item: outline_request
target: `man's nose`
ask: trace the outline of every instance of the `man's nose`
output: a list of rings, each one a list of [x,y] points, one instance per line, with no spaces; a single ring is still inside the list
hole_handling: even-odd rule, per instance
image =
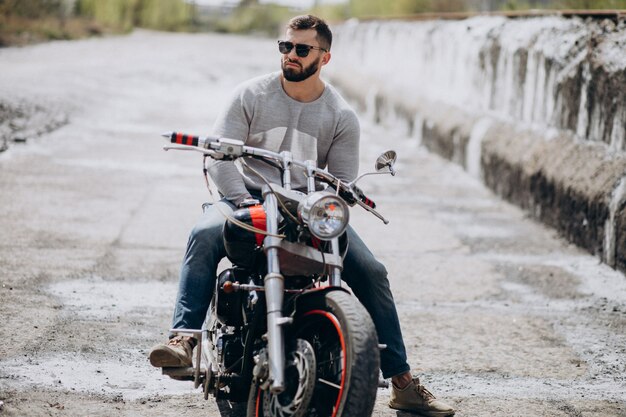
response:
[[[293,60],[298,60],[299,58],[296,52],[296,48],[295,47],[291,49],[287,55],[287,57]]]

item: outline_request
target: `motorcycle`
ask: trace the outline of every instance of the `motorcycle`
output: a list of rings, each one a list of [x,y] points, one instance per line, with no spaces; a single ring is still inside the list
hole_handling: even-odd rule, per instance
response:
[[[246,145],[241,141],[224,138],[195,136],[172,132],[163,135],[171,142],[164,150],[191,150],[204,154],[204,172],[208,187],[207,158],[230,161],[240,158],[257,158],[281,170],[282,184],[265,183],[262,188],[263,203],[240,208],[231,213],[223,213],[226,217],[223,234],[227,256],[233,265],[219,274],[207,317],[202,329],[172,329],[172,333],[196,338],[197,344],[193,367],[187,368],[163,368],[163,373],[177,379],[194,381],[195,388],[202,386],[205,399],[212,394],[218,401],[227,400],[231,403],[245,403],[247,417],[362,417],[371,415],[379,382],[379,346],[374,325],[367,311],[352,294],[341,286],[342,261],[349,243],[345,231],[349,222],[349,206],[358,205],[388,223],[375,209],[376,205],[355,185],[363,176],[377,174],[394,174],[395,151],[387,151],[377,159],[374,172],[365,173],[352,182],[344,182],[317,166],[314,161],[298,161],[288,152],[278,153]],[[307,194],[291,189],[291,179],[295,169],[307,177]]]

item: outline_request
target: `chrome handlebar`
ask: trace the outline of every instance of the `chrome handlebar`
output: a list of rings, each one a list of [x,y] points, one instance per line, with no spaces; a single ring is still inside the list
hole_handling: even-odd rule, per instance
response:
[[[388,220],[375,210],[375,203],[370,199],[355,185],[355,181],[346,183],[325,170],[315,167],[311,168],[310,164],[296,160],[284,154],[246,145],[240,140],[231,139],[208,136],[195,136],[174,132],[168,132],[161,135],[175,145],[166,145],[162,148],[166,151],[174,150],[196,151],[217,160],[234,160],[241,157],[250,156],[278,162],[283,169],[289,165],[294,165],[304,169],[310,175],[333,187],[337,193],[341,197],[351,206],[358,205],[378,218],[388,225]]]

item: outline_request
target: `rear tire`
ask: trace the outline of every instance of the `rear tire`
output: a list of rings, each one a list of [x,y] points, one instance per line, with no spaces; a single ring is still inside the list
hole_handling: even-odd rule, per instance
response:
[[[377,391],[380,362],[376,330],[368,313],[355,297],[341,290],[328,292],[316,302],[294,319],[295,337],[307,340],[314,349],[316,366],[314,392],[305,414],[309,417],[371,417]],[[290,414],[273,415],[271,411],[263,408],[264,398],[270,394],[253,384],[250,391],[248,404],[247,417],[289,417]]]

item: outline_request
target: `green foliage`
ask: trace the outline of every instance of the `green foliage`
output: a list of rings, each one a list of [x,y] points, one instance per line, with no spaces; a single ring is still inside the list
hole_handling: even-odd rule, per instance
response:
[[[192,6],[182,0],[78,0],[76,4],[76,15],[87,17],[101,24],[118,30],[127,31],[136,26],[154,29],[171,30],[182,30],[188,28],[192,17]]]
[[[268,4],[260,5],[254,0],[243,0],[231,16],[210,21],[207,25],[209,30],[215,30],[220,32],[237,33],[258,33],[270,36],[277,36],[282,32],[287,21],[293,16],[293,12],[287,7],[274,4]]]
[[[330,22],[335,21],[339,21],[347,19],[351,17],[349,3],[343,4],[323,4],[314,6],[309,12],[314,15],[319,16],[326,20]]]
[[[71,39],[105,31],[126,32],[135,27],[174,31],[189,30],[210,30],[237,33],[253,33],[277,36],[282,32],[286,21],[298,12],[287,7],[269,3],[262,3],[258,0],[240,0],[238,6],[229,14],[207,12],[199,14],[193,3],[185,0],[0,0],[0,45],[20,44],[49,39]],[[626,9],[626,0],[394,0],[390,1],[376,0],[347,0],[339,4],[324,4],[319,0],[309,12],[318,15],[331,22],[356,17],[398,17],[426,13],[440,13],[451,12],[544,9]]]
[[[626,9],[626,0],[397,0],[388,2],[377,0],[349,0],[349,15],[356,17],[374,17],[403,16],[419,13],[436,12],[434,13],[473,11],[524,10],[533,9]]]
[[[558,1],[555,1],[555,8],[576,9],[626,9],[626,0],[562,0]]]
[[[501,10],[508,11],[522,10],[537,9],[541,8],[541,5],[535,5],[529,1],[523,0],[507,0],[500,8]]]
[[[134,13],[138,0],[78,0],[75,7],[75,11],[78,16],[89,18],[101,25],[118,30],[127,31],[131,30],[134,24]]]
[[[356,17],[379,16],[400,16],[420,13],[437,12],[456,12],[468,10],[468,2],[464,0],[398,0],[390,2],[384,2],[376,0],[350,0],[349,3],[351,15]]]
[[[161,30],[190,30],[194,15],[194,7],[184,0],[0,0],[0,46],[19,45],[51,39],[72,39],[107,32],[126,32],[137,26]]]
[[[626,9],[626,0],[553,0],[549,1],[543,0],[504,0],[496,9],[504,10],[518,10],[541,9],[553,9],[551,10],[566,9],[592,10],[595,9]]]
[[[16,16],[33,19],[46,17],[56,13],[61,10],[63,0],[0,0],[0,16]]]
[[[193,10],[191,5],[181,0],[139,0],[136,9],[136,18],[135,22],[137,26],[148,28],[174,31],[179,30],[183,30],[188,29],[193,16]]]

